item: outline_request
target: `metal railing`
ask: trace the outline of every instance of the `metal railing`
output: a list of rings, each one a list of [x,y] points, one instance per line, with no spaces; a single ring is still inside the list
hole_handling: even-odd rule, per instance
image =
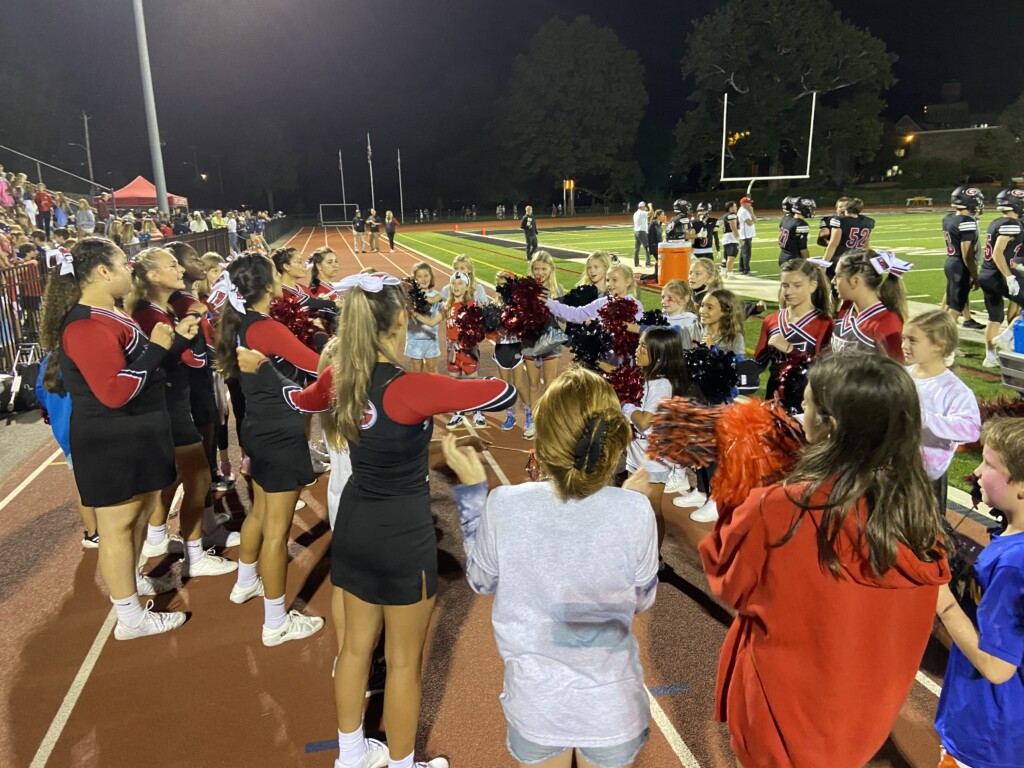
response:
[[[39,344],[41,323],[42,303],[45,281],[42,265],[34,260],[0,270],[0,373],[12,372],[20,345]]]

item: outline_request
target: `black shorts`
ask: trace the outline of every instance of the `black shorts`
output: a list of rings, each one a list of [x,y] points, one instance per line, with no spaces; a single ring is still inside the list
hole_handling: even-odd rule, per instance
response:
[[[199,369],[188,369],[189,375],[190,404],[193,421],[197,427],[202,427],[215,424],[220,420],[214,391],[213,372],[209,366]]]
[[[724,254],[726,258],[733,257],[737,256],[739,252],[739,245],[734,243],[728,243],[723,246],[724,250]]]
[[[522,345],[520,342],[506,342],[504,343],[496,343],[494,348],[493,359],[498,366],[504,370],[511,370],[519,366],[523,362]]]
[[[1005,318],[1005,309],[1004,300],[1008,298],[1020,306],[1024,301],[1024,275],[1024,271],[1015,266],[1010,269],[1021,285],[1022,291],[1016,295],[1011,296],[1005,279],[997,269],[984,269],[979,271],[979,283],[982,289],[989,323],[1001,323]]]
[[[949,309],[962,313],[967,305],[971,286],[971,277],[962,259],[957,257],[949,257],[944,264],[944,271],[946,278],[946,302]]]

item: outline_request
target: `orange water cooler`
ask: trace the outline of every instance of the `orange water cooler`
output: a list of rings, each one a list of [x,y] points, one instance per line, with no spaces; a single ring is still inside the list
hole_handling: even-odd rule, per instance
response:
[[[692,245],[687,241],[666,241],[660,243],[658,255],[659,263],[659,284],[664,285],[671,280],[676,279],[688,281]]]

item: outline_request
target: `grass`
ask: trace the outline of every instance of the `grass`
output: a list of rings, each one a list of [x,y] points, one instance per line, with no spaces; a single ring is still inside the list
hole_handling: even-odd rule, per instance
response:
[[[939,306],[946,287],[942,266],[945,259],[945,247],[941,227],[942,214],[879,215],[872,239],[872,246],[891,250],[916,266],[906,277],[906,286],[912,300]],[[459,254],[466,254],[473,260],[478,277],[492,284],[497,272],[503,270],[521,274],[526,271],[525,256],[518,230],[490,230],[489,236],[509,241],[507,246],[493,241],[484,243],[436,232],[410,233],[402,237],[403,243],[447,264]],[[540,245],[578,251],[583,255],[597,249],[611,250],[629,264],[633,246],[631,225],[619,227],[587,227],[573,231],[540,231]],[[1009,393],[998,376],[979,365],[985,351],[980,344],[964,340],[962,346],[968,356],[961,358],[956,372],[980,399]],[[775,221],[765,220],[759,226],[760,235],[755,240],[752,258],[752,268],[760,277],[773,278],[778,276],[777,249],[774,238]],[[961,451],[955,457],[949,472],[952,485],[967,490],[960,478],[972,471],[980,460],[979,452]],[[561,259],[558,263],[558,280],[566,288],[576,284],[582,272],[582,264]],[[761,319],[756,317],[746,320],[744,334],[751,353],[760,333]],[[643,289],[639,298],[647,309],[661,306],[656,290]],[[971,303],[983,314],[983,303],[979,293]],[[812,244],[811,255],[820,255],[823,249]],[[778,308],[770,305],[769,312]]]

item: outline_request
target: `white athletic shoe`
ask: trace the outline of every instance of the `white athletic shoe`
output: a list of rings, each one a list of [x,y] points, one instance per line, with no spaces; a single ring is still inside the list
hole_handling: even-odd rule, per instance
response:
[[[182,554],[184,551],[184,544],[181,538],[167,535],[160,544],[151,544],[145,540],[142,547],[142,555],[147,558],[157,557],[165,555],[169,553],[174,554]]]
[[[483,428],[487,426],[487,422],[485,417],[482,412],[475,412],[473,418],[473,422],[475,427],[479,428]]]
[[[698,507],[704,504],[707,499],[705,494],[695,489],[684,495],[675,498],[672,502],[676,507],[689,508]]]
[[[687,494],[692,490],[687,471],[679,467],[673,467],[666,483],[664,493],[680,493]]]
[[[985,368],[1000,368],[1000,362],[997,354],[993,351],[990,350],[986,352],[986,355],[981,365]]]
[[[212,548],[204,552],[203,558],[195,563],[191,563],[187,556],[181,560],[181,576],[183,580],[190,578],[202,576],[217,576],[237,571],[237,562],[215,555]]]
[[[696,522],[707,523],[717,521],[719,517],[716,502],[709,499],[704,505],[690,514],[690,519]]]
[[[181,626],[186,621],[186,614],[182,612],[152,612],[153,601],[148,601],[145,607],[142,623],[137,627],[129,627],[119,622],[114,627],[114,637],[119,640],[128,640],[168,632]]]
[[[264,586],[261,578],[257,577],[256,581],[251,585],[246,587],[240,586],[236,582],[231,591],[229,598],[233,603],[242,604],[253,598],[264,596]]]
[[[307,616],[294,610],[288,613],[284,624],[276,629],[271,629],[264,626],[262,630],[262,639],[264,646],[273,647],[292,640],[300,640],[315,634],[324,626],[325,620],[320,617]]]
[[[999,350],[1012,351],[1014,347],[1014,336],[1013,325],[1009,326],[992,340],[992,346],[994,350]]]
[[[238,546],[240,543],[240,533],[236,531],[229,531],[221,525],[209,534],[203,533],[203,545],[208,548],[213,547],[218,547],[225,548]]]
[[[414,768],[450,768],[449,761],[443,757],[439,757],[425,762],[421,761],[414,762]]]
[[[458,429],[465,426],[465,418],[463,414],[459,413],[454,413],[447,424],[447,429],[452,430]]]
[[[366,750],[360,768],[387,768],[389,757],[389,753],[387,745],[375,739],[365,738]],[[334,764],[335,768],[341,768],[340,760],[336,760]]]
[[[173,577],[169,576],[160,578],[137,574],[137,594],[149,596],[167,593],[175,590],[176,586]]]

